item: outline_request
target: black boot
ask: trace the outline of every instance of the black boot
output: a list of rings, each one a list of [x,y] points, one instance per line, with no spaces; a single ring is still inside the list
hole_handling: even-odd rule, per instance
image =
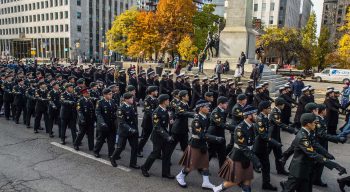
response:
[[[265,183],[262,185],[262,189],[265,190],[276,191],[279,189],[277,187],[273,186],[269,183]]]

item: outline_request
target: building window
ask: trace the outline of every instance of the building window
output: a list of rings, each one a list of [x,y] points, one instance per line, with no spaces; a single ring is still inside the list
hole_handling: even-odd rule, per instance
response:
[[[63,25],[60,25],[60,32],[63,32]]]
[[[81,6],[81,0],[77,0],[77,5],[80,6]]]
[[[69,31],[69,27],[67,23],[65,26],[65,31],[68,32]]]
[[[77,12],[77,19],[81,19],[81,12]]]
[[[275,3],[273,2],[271,2],[270,7],[270,11],[274,11],[275,5]]]
[[[274,18],[275,17],[271,16],[269,18],[269,24],[273,24],[273,20]]]
[[[67,20],[68,16],[68,11],[65,11],[65,17]]]
[[[81,25],[78,25],[77,27],[77,31],[80,32],[81,32]]]
[[[262,3],[262,11],[266,11],[266,3]]]
[[[257,12],[258,10],[258,4],[254,4],[254,12]]]

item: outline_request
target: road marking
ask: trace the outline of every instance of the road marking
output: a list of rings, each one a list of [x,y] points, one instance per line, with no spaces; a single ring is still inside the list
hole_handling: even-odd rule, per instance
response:
[[[94,156],[81,151],[77,151],[74,149],[70,147],[63,145],[60,144],[56,142],[51,142],[51,144],[55,146],[66,150],[71,152],[82,156],[107,165],[112,166],[110,162],[101,158],[95,158]],[[119,164],[116,168],[117,168],[121,170],[126,172],[130,172],[132,170],[128,168],[120,165]]]

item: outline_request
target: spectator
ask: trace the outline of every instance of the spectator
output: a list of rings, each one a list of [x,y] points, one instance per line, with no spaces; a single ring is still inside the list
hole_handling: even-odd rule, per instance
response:
[[[228,61],[226,60],[223,66],[224,66],[224,68],[223,72],[225,73],[229,71],[230,69],[230,65]]]
[[[255,90],[256,87],[260,76],[260,72],[259,69],[258,64],[256,64],[253,66],[253,70],[251,74],[250,79],[254,80],[253,81],[253,86]]]
[[[201,52],[199,56],[199,72],[203,73],[203,69],[205,59],[206,61],[206,57],[207,57],[205,52]]]
[[[241,65],[242,69],[242,76],[244,76],[244,66],[246,62],[246,56],[244,52],[242,52],[240,57],[239,58],[239,64]]]
[[[301,78],[302,77],[297,77],[297,80],[293,82],[292,87],[293,93],[295,97],[295,100],[298,100],[301,95],[302,91],[303,87],[304,89],[304,84]]]
[[[222,62],[218,60],[216,65],[215,68],[215,72],[218,78],[219,84],[221,81],[221,75],[223,72],[223,67],[221,63]]]
[[[262,77],[263,72],[264,68],[264,65],[261,61],[259,64],[259,79],[263,78]]]
[[[234,76],[235,80],[235,85],[237,85],[237,83],[241,81],[242,73],[242,68],[240,64],[237,64],[237,65]]]

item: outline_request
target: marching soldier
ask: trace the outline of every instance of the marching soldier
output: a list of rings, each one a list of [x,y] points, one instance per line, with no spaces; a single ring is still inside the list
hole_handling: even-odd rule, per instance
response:
[[[203,79],[202,90],[201,88],[202,93],[201,91],[202,98],[204,98],[206,92],[209,92],[209,90],[208,77],[206,77]]]
[[[79,146],[82,140],[86,133],[88,140],[88,147],[89,151],[92,151],[94,147],[94,124],[96,120],[95,110],[95,106],[93,102],[90,98],[90,95],[87,88],[83,88],[85,89],[80,90],[80,94],[82,95],[77,104],[78,120],[79,128],[79,132],[77,137],[73,144],[75,150],[79,150]]]
[[[252,105],[254,96],[254,92],[253,81],[251,80],[248,81],[248,86],[245,91],[245,93],[247,97],[247,105]]]
[[[141,126],[142,127],[142,131],[141,140],[139,141],[138,150],[138,155],[139,157],[143,157],[143,149],[149,138],[151,134],[153,129],[152,120],[152,115],[154,111],[158,106],[158,102],[157,98],[158,92],[158,87],[152,86],[151,86],[147,88],[147,95],[145,100],[144,101],[144,114]]]
[[[2,88],[4,91],[3,99],[4,105],[4,112],[6,120],[9,120],[11,111],[11,106],[13,101],[13,97],[12,90],[14,85],[12,81],[12,77],[11,75],[7,75],[5,78],[5,80],[2,86],[3,86]],[[14,113],[13,116],[14,118]]]
[[[246,106],[247,100],[247,98],[245,94],[241,94],[237,96],[237,102],[233,108],[232,111],[232,123],[235,128],[238,125],[244,120],[243,111]],[[230,142],[227,146],[226,150],[226,154],[230,153],[232,150],[234,143],[234,131],[231,131],[231,138]]]
[[[277,141],[277,142],[281,142],[281,129],[290,133],[295,133],[296,131],[292,128],[291,128],[287,125],[283,124],[281,120],[281,110],[284,108],[285,104],[285,100],[278,97],[275,101],[275,106],[269,118],[270,119],[271,131],[271,138]],[[288,173],[284,168],[283,164],[278,160],[283,157],[282,156],[282,151],[281,147],[277,147],[269,142],[269,154],[273,151],[275,158],[275,163],[277,171],[278,174],[287,175],[288,175]]]
[[[49,115],[49,123],[48,121],[49,131],[50,137],[53,137],[53,128],[54,124],[57,124],[58,126],[59,137],[61,138],[61,133],[60,110],[61,106],[60,99],[61,93],[60,91],[59,82],[56,81],[52,86],[52,90],[49,93],[49,98],[50,98],[48,111]]]
[[[254,126],[256,138],[255,139],[254,148],[253,148],[256,155],[259,159],[261,163],[262,169],[261,168],[262,174],[262,189],[265,190],[277,191],[277,187],[271,185],[270,180],[270,167],[269,154],[269,150],[268,148],[269,144],[275,146],[273,147],[281,148],[282,144],[274,139],[270,137],[270,126],[269,119],[268,117],[271,111],[271,103],[268,101],[264,101],[259,104],[259,109],[260,113],[257,117],[255,126]]]
[[[208,129],[208,134],[210,134],[214,136],[219,137],[225,138],[225,130],[234,131],[235,127],[231,124],[226,124],[226,119],[227,115],[226,111],[228,104],[228,99],[225,97],[219,97],[217,101],[218,105],[217,106],[212,112],[210,116],[210,125]],[[208,143],[209,159],[216,155],[218,156],[219,164],[220,168],[222,166],[225,160],[226,156],[226,139],[224,142],[220,143],[216,143],[210,142]]]
[[[291,144],[294,146],[294,155],[289,169],[290,173],[287,181],[281,183],[282,188],[283,192],[296,191],[301,192],[312,191],[312,183],[311,176],[314,166],[313,166],[315,162],[321,163],[331,170],[335,168],[338,170],[340,175],[346,173],[346,169],[341,166],[335,162],[330,160],[316,152],[316,151],[312,145],[312,136],[311,132],[315,130],[316,126],[316,116],[311,113],[305,113],[301,116],[300,121],[302,127]]]
[[[138,137],[138,133],[137,116],[133,106],[134,100],[134,94],[128,92],[123,95],[123,102],[120,107],[118,111],[118,134],[119,138],[118,140],[117,147],[113,153],[110,159],[112,166],[116,167],[117,165],[115,161],[116,159],[120,159],[121,152],[125,149],[126,143],[128,140],[131,147],[131,151],[130,162],[129,167],[136,169],[141,168],[137,164],[137,157]]]
[[[298,100],[298,104],[296,112],[294,119],[294,127],[298,128],[302,127],[300,125],[300,118],[303,113],[305,113],[305,106],[306,104],[311,102],[310,100],[309,93],[309,89],[310,88],[306,87],[302,89],[302,94],[300,98]]]
[[[213,192],[220,192],[233,186],[238,185],[241,187],[243,192],[251,192],[251,182],[253,178],[253,167],[257,170],[261,169],[261,165],[259,160],[254,153],[252,149],[254,144],[255,139],[255,135],[253,127],[253,124],[255,121],[257,111],[255,107],[247,106],[243,112],[244,117],[244,121],[236,127],[234,135],[234,140],[235,144],[233,149],[223,166],[220,166],[219,177],[223,178],[224,182],[220,185],[213,188]]]
[[[188,124],[188,118],[193,118],[194,114],[193,112],[189,112],[188,113],[189,109],[188,103],[189,99],[188,91],[184,90],[183,90],[179,92],[179,97],[180,101],[178,102],[178,106],[175,107],[175,118],[174,123],[171,130],[171,136],[172,134],[174,141],[173,145],[174,150],[176,146],[179,142],[180,143],[181,149],[183,152],[185,150],[188,144],[188,131],[189,133]]]
[[[98,135],[94,150],[94,153],[95,157],[100,158],[100,154],[99,153],[106,139],[107,139],[108,151],[109,158],[112,154],[114,150],[114,146],[116,137],[116,124],[117,108],[117,104],[113,102],[112,97],[112,91],[107,88],[103,90],[103,99],[97,102],[96,109],[97,129]]]
[[[19,119],[21,115],[21,114],[23,110],[23,121],[25,125],[26,121],[26,98],[25,96],[26,88],[24,84],[24,80],[22,79],[18,79],[17,81],[18,85],[14,86],[13,90],[13,94],[15,95],[14,99],[14,103],[13,103],[16,109],[15,120],[16,124],[19,124]]]
[[[190,108],[193,109],[195,106],[198,100],[201,100],[199,99],[203,96],[201,96],[201,88],[199,80],[199,78],[195,78],[192,83],[192,95],[193,93],[192,97],[191,104]]]
[[[39,84],[39,88],[40,89],[36,90],[35,96],[36,100],[35,113],[34,132],[34,133],[38,133],[38,131],[40,128],[40,123],[42,115],[44,115],[45,128],[47,133],[49,132],[48,121],[48,105],[49,97],[48,93],[47,86],[44,82],[40,82]]]
[[[211,135],[206,132],[208,128],[209,124],[209,119],[208,115],[210,111],[210,104],[204,100],[199,100],[196,104],[196,114],[191,124],[192,132],[192,136],[190,140],[189,145],[183,155],[180,161],[180,165],[184,167],[176,177],[176,179],[179,185],[184,188],[188,186],[185,181],[185,178],[192,170],[197,169],[199,170],[203,177],[203,181],[202,186],[203,189],[211,189],[215,186],[209,182],[209,157],[207,143],[208,139],[219,143],[224,141],[224,138],[220,137],[216,137]]]
[[[139,88],[139,100],[140,100],[144,101],[146,96],[147,84],[146,78],[146,74],[143,70],[139,76],[138,80],[139,84],[137,85],[139,85],[138,90]]]
[[[259,85],[260,86],[256,86],[256,94],[254,95],[253,102],[253,106],[257,108],[258,108],[259,103],[260,103],[265,100],[264,95],[263,88]]]
[[[167,109],[169,105],[169,95],[160,95],[158,98],[159,105],[153,113],[152,119],[153,125],[153,130],[152,134],[151,139],[153,143],[153,150],[145,162],[141,167],[141,169],[143,176],[148,177],[151,175],[148,172],[152,166],[155,160],[162,154],[162,177],[165,178],[172,179],[176,178],[170,173],[170,161],[172,152],[171,148],[172,143],[174,140],[170,135],[168,130],[169,120],[169,115]]]
[[[214,99],[214,94],[211,92],[206,92],[204,95],[204,100],[210,103],[210,112],[212,112],[214,108],[215,107],[213,103]]]
[[[27,100],[26,105],[26,124],[27,128],[30,128],[30,124],[31,118],[33,115],[35,111],[35,107],[36,103],[35,94],[36,90],[35,85],[35,80],[30,80],[30,85],[26,91],[25,95]]]
[[[297,105],[296,101],[291,97],[288,90],[289,88],[289,86],[285,86],[286,87],[282,87],[280,90],[281,93],[279,97],[280,98],[284,99],[286,102],[285,106],[282,110],[281,120],[283,124],[289,125],[290,123],[290,118],[292,114],[292,108],[293,104],[296,105]]]
[[[332,135],[336,135],[336,132],[339,119],[339,112],[342,107],[339,102],[338,98],[335,95],[335,91],[331,89],[328,91],[327,92],[329,96],[324,102],[324,103],[327,107],[328,111],[327,116],[328,123],[327,124],[328,133]]]
[[[71,130],[72,140],[73,144],[76,139],[77,135],[76,134],[77,130],[76,129],[76,120],[77,116],[76,105],[77,99],[74,94],[73,84],[70,83],[66,85],[66,91],[61,94],[61,100],[60,98],[61,104],[60,116],[61,120],[61,144],[64,145],[67,143],[65,142],[66,136],[66,130],[68,126]]]

